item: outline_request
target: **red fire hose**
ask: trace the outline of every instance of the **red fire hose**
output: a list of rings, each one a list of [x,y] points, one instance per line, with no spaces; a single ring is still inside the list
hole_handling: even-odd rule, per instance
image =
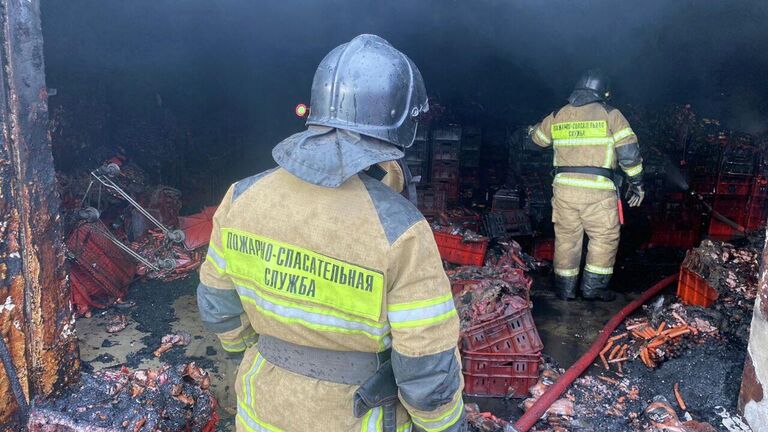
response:
[[[586,353],[575,362],[534,404],[526,413],[517,420],[513,430],[519,432],[527,432],[542,416],[546,411],[564,392],[591,364],[604,346],[614,330],[624,321],[626,317],[677,279],[677,275],[671,275],[658,282],[647,290],[638,298],[627,305],[611,318],[602,330],[598,337]]]

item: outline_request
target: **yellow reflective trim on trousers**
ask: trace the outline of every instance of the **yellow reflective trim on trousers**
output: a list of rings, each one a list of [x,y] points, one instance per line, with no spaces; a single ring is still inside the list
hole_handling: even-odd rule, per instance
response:
[[[552,142],[549,138],[548,139],[541,129],[538,127],[537,126],[535,133],[536,136],[543,142],[547,144],[551,144]]]
[[[361,432],[382,432],[383,423],[382,420],[382,407],[376,407],[371,409],[364,415],[362,419],[362,423]]]
[[[224,350],[230,352],[240,352],[253,345],[257,342],[258,338],[256,332],[251,327],[250,331],[234,340],[219,339]]]
[[[588,271],[595,274],[608,275],[612,274],[613,272],[613,267],[602,267],[589,264],[586,264],[585,269],[585,271]]]
[[[274,426],[259,419],[254,412],[242,403],[239,401],[238,406],[237,419],[240,420],[249,432],[283,432],[282,430]]]
[[[632,177],[639,175],[643,171],[643,167],[641,163],[637,165],[629,168],[625,168],[624,171],[627,175],[627,176]]]
[[[563,177],[562,174],[558,174],[554,180],[554,184],[586,188],[588,189],[607,190],[615,190],[615,186],[614,183],[606,178],[597,177],[604,180],[596,180],[577,178],[573,178]]]
[[[635,135],[634,131],[633,131],[630,126],[620,130],[614,134],[613,135],[613,140],[617,142],[621,140],[630,136]]]
[[[458,399],[452,406],[452,407],[443,414],[435,418],[424,418],[411,414],[411,418],[415,424],[426,432],[439,432],[444,430],[456,423],[460,419],[464,409],[463,398],[459,395]]]
[[[551,134],[555,143],[559,140],[568,140],[592,138],[603,138],[608,136],[608,126],[606,120],[590,120],[586,121],[580,121],[557,123],[553,123],[551,127]]]
[[[408,421],[396,429],[396,432],[411,432],[412,426],[412,422]]]
[[[560,276],[567,277],[571,277],[578,276],[579,272],[579,268],[564,269],[560,269],[556,268],[554,270],[555,274]]]
[[[282,296],[330,307],[355,316],[375,320],[380,317],[385,289],[385,280],[382,272],[356,265],[297,246],[231,228],[222,228],[221,232],[227,266],[226,270],[227,274],[255,282],[260,288]]]

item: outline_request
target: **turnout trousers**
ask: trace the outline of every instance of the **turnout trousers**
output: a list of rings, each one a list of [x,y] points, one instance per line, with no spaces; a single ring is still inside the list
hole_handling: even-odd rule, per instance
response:
[[[610,276],[612,274],[620,237],[620,225],[618,211],[618,200],[615,190],[592,190],[574,187],[555,185],[552,202],[553,212],[552,218],[556,235],[554,263],[556,276],[573,277],[579,276],[584,232],[588,238],[588,249],[585,271],[595,274]]]

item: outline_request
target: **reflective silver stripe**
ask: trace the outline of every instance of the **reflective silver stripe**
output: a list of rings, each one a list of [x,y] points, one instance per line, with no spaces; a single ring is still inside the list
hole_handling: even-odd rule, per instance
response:
[[[414,321],[427,320],[441,316],[455,310],[455,304],[452,298],[442,303],[418,308],[404,310],[388,311],[388,318],[391,324],[395,325]]]
[[[379,425],[381,417],[382,407],[376,407],[370,410],[370,415],[366,424],[365,432],[377,432],[380,430]]]
[[[210,257],[221,270],[226,270],[227,267],[226,260],[218,253],[213,245],[209,245],[208,252],[208,257]]]
[[[261,366],[265,359],[258,353],[252,368],[248,372],[243,379],[244,383],[245,397],[245,402],[247,406],[253,406],[252,391],[252,382],[251,382],[259,370]]]
[[[578,276],[579,272],[579,268],[563,269],[561,269],[555,268],[554,273],[555,271],[555,274],[560,276],[569,277]]]
[[[607,145],[615,143],[612,137],[608,137],[606,138],[594,138],[572,139],[554,139],[554,146],[590,146]]]
[[[627,176],[632,177],[636,176],[642,172],[643,168],[642,164],[640,164],[633,167],[623,169],[627,175]]]
[[[613,273],[613,267],[602,267],[589,264],[585,264],[585,270],[590,272],[592,273],[604,275],[609,275]]]
[[[627,127],[617,132],[613,135],[613,140],[618,141],[619,141],[630,136],[635,135],[634,131],[629,127]]]
[[[312,328],[317,326],[330,327],[329,331],[333,331],[333,327],[347,332],[362,333],[372,337],[377,340],[382,339],[381,343],[386,349],[391,345],[390,326],[388,323],[380,328],[374,327],[360,322],[344,319],[340,317],[324,314],[311,312],[297,308],[274,303],[261,296],[255,290],[239,285],[235,285],[239,294],[252,302],[258,307],[281,317],[290,319],[303,321],[307,323],[307,327]]]
[[[240,404],[238,404],[238,418],[242,420],[250,430],[257,432],[279,432],[280,429],[273,427],[267,427],[263,426],[259,423],[255,417],[255,414],[250,413],[248,408],[244,407]]]
[[[547,138],[545,134],[541,131],[541,129],[537,127],[535,133],[538,138],[542,141],[547,144],[551,144],[553,142],[548,138]]]
[[[412,415],[412,419],[415,424],[426,431],[426,432],[441,431],[452,425],[461,418],[464,410],[464,403],[460,395],[458,401],[450,412],[442,416],[438,419],[434,420],[419,418]]]

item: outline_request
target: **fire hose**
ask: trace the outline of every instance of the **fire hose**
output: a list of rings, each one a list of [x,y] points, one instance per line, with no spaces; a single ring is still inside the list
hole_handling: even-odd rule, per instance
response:
[[[592,363],[615,329],[635,310],[675,281],[678,275],[670,275],[655,284],[623,308],[608,321],[597,338],[590,347],[588,351],[577,360],[533,405],[524,415],[520,417],[514,425],[506,427],[505,432],[526,432],[544,415],[546,411],[566,390]]]

